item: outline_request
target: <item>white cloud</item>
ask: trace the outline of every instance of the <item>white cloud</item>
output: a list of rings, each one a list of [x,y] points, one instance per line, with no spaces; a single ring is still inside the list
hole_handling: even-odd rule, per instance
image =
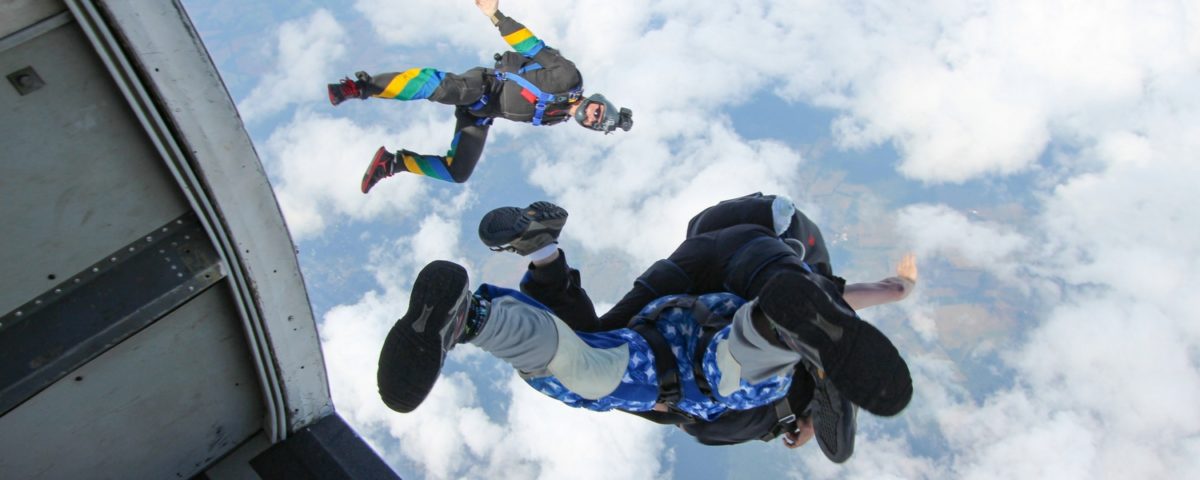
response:
[[[277,47],[278,53],[274,70],[261,78],[259,83],[237,107],[245,121],[254,122],[279,112],[291,105],[307,103],[328,98],[324,86],[329,80],[330,65],[346,51],[346,32],[327,10],[319,9],[307,18],[282,24],[277,33]]]
[[[898,212],[897,230],[906,236],[920,258],[952,257],[963,266],[984,269],[1006,279],[1015,280],[1015,272],[1025,260],[1020,255],[1029,244],[1027,238],[1005,226],[985,221],[971,221],[964,215],[944,205],[931,205],[924,204],[908,206]]]
[[[399,4],[384,0],[356,0],[353,7],[372,25],[375,35],[385,42],[402,47],[416,47],[427,48],[432,45],[448,45],[458,47],[481,45],[488,40],[492,40],[493,48],[500,48],[505,46],[488,19],[470,2],[448,2],[436,0],[416,0]],[[427,65],[435,68],[439,65]]]
[[[346,218],[360,221],[381,220],[386,216],[399,217],[416,210],[428,190],[427,179],[404,174],[383,181],[373,189],[371,195],[363,195],[359,189],[363,172],[376,148],[393,136],[380,126],[362,126],[348,119],[330,117],[305,110],[296,113],[291,122],[276,129],[261,150],[265,164],[274,179],[275,191],[293,236],[300,240],[319,235],[339,219]]]

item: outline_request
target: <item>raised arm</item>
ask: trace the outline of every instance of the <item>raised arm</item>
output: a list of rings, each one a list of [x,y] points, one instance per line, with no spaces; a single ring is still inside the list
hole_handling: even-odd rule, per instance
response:
[[[522,24],[500,12],[498,8],[498,0],[476,0],[476,4],[484,15],[488,17],[499,30],[500,34],[505,41],[516,52],[539,63],[545,69],[552,70],[558,67],[569,67],[572,71],[576,69],[574,64],[561,55],[557,49],[547,47],[545,43]]]
[[[902,300],[909,295],[917,283],[918,271],[914,254],[906,253],[897,266],[896,276],[886,278],[877,282],[846,284],[843,296],[846,302],[855,310]]]

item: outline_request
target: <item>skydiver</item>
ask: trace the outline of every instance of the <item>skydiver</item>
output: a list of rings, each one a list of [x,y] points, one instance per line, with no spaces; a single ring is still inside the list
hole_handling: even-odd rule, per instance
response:
[[[583,331],[600,331],[619,327],[647,301],[663,291],[677,290],[672,284],[674,262],[670,260],[659,262],[640,278],[631,292],[602,317],[596,317],[591,301],[580,285],[579,272],[567,266],[564,253],[557,248],[556,239],[566,219],[566,211],[546,202],[538,202],[524,209],[509,207],[492,210],[480,224],[480,236],[489,247],[523,254],[531,259],[529,270],[520,283],[522,292],[545,304],[568,325]],[[804,444],[813,434],[814,421],[820,433],[817,438],[823,452],[834,462],[844,462],[853,451],[856,409],[807,361],[796,370],[789,393],[772,405],[746,410],[732,410],[709,422],[692,422],[685,418],[659,415],[651,420],[676,424],[703,444],[715,445],[734,444],[756,439],[768,441],[782,435],[786,446],[792,449]],[[854,310],[904,299],[916,284],[917,270],[914,256],[907,254],[897,267],[897,275],[877,282],[849,284],[833,274],[827,250],[819,229],[786,198],[753,194],[720,203],[703,211],[689,222],[688,238],[741,224],[752,224],[768,228],[791,246],[814,271],[832,281],[839,289],[844,288],[843,298]],[[689,247],[681,246],[671,258],[694,270],[703,244],[694,242]]]
[[[739,294],[669,295],[645,305],[643,318],[630,322],[633,328],[576,333],[544,305],[518,292],[484,284],[472,295],[467,289],[466,270],[443,260],[426,266],[415,281],[408,313],[395,324],[384,343],[377,378],[385,405],[405,413],[419,406],[435,382],[446,351],[458,343],[470,342],[510,363],[537,389],[566,403],[595,410],[618,409],[646,414],[663,409],[709,423],[730,410],[746,410],[770,404],[788,393],[792,369],[803,361],[826,373],[830,388],[838,389],[850,400],[877,415],[896,415],[911,400],[911,380],[905,362],[883,334],[856,316],[831,281],[807,269],[795,251],[783,245],[776,232],[759,225],[738,225],[688,238],[696,261],[708,250],[710,266],[682,262],[678,272],[695,274],[696,283],[682,288],[653,268],[640,278],[627,299],[647,293],[695,293],[727,289]],[[530,240],[544,232],[542,218],[510,241]],[[696,321],[723,318],[723,328],[704,330]],[[533,207],[554,214],[551,203]],[[703,375],[693,375],[693,359]],[[575,308],[592,310],[590,303]],[[671,346],[682,352],[675,358]]]
[[[628,131],[632,126],[632,112],[625,108],[619,108],[599,93],[584,98],[582,76],[574,64],[533,34],[525,26],[498,11],[498,0],[475,0],[476,7],[497,26],[502,37],[515,50],[497,54],[494,68],[476,67],[460,74],[447,73],[433,68],[415,68],[402,72],[370,74],[360,71],[354,80],[347,78],[328,86],[329,100],[335,106],[350,98],[365,99],[426,100],[455,106],[455,133],[446,155],[426,155],[402,149],[393,153],[383,146],[377,150],[363,177],[360,190],[365,194],[380,180],[404,171],[457,183],[465,182],[471,175],[482,153],[489,128],[494,117],[537,125],[556,125],[572,117],[584,128],[609,133],[619,128]]]

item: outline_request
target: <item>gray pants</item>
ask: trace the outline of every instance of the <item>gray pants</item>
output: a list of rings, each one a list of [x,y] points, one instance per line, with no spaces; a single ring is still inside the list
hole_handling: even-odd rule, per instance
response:
[[[586,399],[594,400],[612,393],[620,383],[630,359],[630,348],[627,344],[605,349],[591,347],[551,312],[525,303],[513,297],[503,296],[493,300],[490,315],[483,329],[471,343],[509,363],[525,377],[553,376],[573,392]],[[721,383],[714,386],[719,394],[727,395],[738,388],[740,379],[753,384],[774,376],[789,374],[801,357],[798,353],[772,345],[754,328],[750,314],[756,302],[748,302],[735,313],[730,335],[717,344],[717,364],[721,374]]]

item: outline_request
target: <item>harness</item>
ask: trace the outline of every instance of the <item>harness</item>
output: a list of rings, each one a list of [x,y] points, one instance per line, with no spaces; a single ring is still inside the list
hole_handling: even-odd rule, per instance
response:
[[[521,76],[521,74],[542,69],[542,65],[536,62],[531,62],[522,66],[514,72],[503,71],[504,67],[501,54],[496,54],[497,65],[494,75],[499,85],[510,80],[523,87],[522,96],[534,104],[535,111],[531,123],[536,126],[541,126],[547,104],[564,103],[575,103],[582,98],[583,88],[581,84],[564,93],[558,94],[544,92],[527,79]],[[490,95],[485,93],[478,101],[468,107],[472,111],[478,111],[487,105]]]
[[[713,313],[709,307],[696,296],[680,295],[663,302],[654,309],[636,317],[631,322],[631,328],[645,339],[655,357],[655,368],[659,381],[659,392],[657,401],[666,405],[670,412],[629,412],[660,424],[687,424],[701,421],[674,406],[682,397],[681,385],[675,356],[665,338],[656,327],[656,322],[664,311],[670,308],[678,308],[690,311],[693,320],[700,326],[701,330],[695,351],[690,359],[695,383],[702,394],[707,397],[712,398],[712,388],[703,372],[703,361],[707,346],[716,334],[731,323],[731,319]],[[771,405],[776,414],[777,422],[759,439],[769,441],[786,431],[790,431],[797,417],[796,409],[789,403],[789,396],[785,395]]]

